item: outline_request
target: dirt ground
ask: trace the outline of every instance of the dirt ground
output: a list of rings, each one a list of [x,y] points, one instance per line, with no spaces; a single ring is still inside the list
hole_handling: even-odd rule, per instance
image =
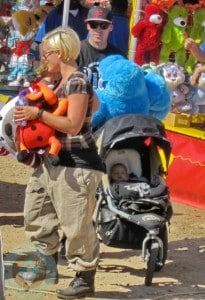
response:
[[[101,258],[99,268],[96,277],[96,293],[94,299],[164,299],[205,299],[205,210],[200,210],[196,208],[173,202],[174,214],[171,220],[169,236],[169,243],[168,258],[164,267],[160,272],[154,273],[153,283],[151,287],[144,286],[144,279],[146,268],[146,264],[140,260],[141,251],[112,248],[101,244]],[[65,288],[75,274],[71,271],[67,270],[65,262],[61,258],[59,264],[60,280],[59,284],[49,289],[43,283],[36,285],[24,285],[14,278],[15,268],[20,262],[23,255],[31,253],[33,249],[29,242],[25,239],[23,224],[23,216],[24,192],[27,180],[32,170],[18,163],[14,159],[7,157],[0,157],[0,231],[2,235],[5,271],[5,292],[6,300],[19,300],[23,299],[36,300],[52,300],[57,299],[55,292],[56,287]]]

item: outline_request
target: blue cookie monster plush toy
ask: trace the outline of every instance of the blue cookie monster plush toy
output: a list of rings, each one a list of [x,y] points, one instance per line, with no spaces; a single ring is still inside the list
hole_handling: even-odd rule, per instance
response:
[[[154,73],[147,73],[147,75],[145,71],[144,78],[145,80],[148,93],[150,102],[149,112],[148,114],[160,120],[163,120],[166,116],[169,111],[171,111],[171,96],[170,91],[164,79],[161,75]]]
[[[171,101],[169,91],[163,78],[163,77],[155,73],[150,74],[144,71],[142,68],[132,61],[125,58],[119,55],[111,55],[100,61],[99,68],[101,74],[101,78],[99,81],[98,87],[95,91],[100,102],[100,107],[93,115],[92,127],[95,130],[102,126],[105,122],[114,117],[125,114],[134,113],[149,115],[162,120],[170,110],[170,105]]]

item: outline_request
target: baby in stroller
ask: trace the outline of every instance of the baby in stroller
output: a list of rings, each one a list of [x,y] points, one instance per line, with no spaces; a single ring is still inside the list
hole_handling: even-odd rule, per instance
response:
[[[166,188],[166,183],[163,177],[159,174],[155,174],[151,180],[151,183],[149,179],[148,181],[149,175],[145,177],[143,174],[141,156],[139,152],[135,150],[131,149],[124,149],[116,150],[116,149],[111,151],[105,161],[107,171],[109,180],[109,185],[108,189],[111,196],[118,199],[123,198],[128,198],[150,196],[160,195]],[[148,166],[148,160],[147,163]]]
[[[128,187],[127,183],[129,182],[131,183],[135,183],[135,189],[138,188],[139,195],[143,197],[144,195],[149,194],[149,189],[150,187],[146,178],[142,176],[138,177],[134,174],[133,173],[129,174],[126,165],[122,163],[116,163],[111,166],[110,171],[109,177],[110,185],[110,194],[118,198],[119,198],[119,196],[123,198],[129,198],[129,192],[126,188]],[[115,194],[116,190],[118,190],[118,195]]]
[[[110,175],[109,177],[110,183],[126,181],[131,181],[137,179],[139,181],[146,181],[148,180],[144,177],[140,177],[138,178],[133,174],[131,174],[129,175],[127,168],[123,163],[115,163],[115,164],[111,166]]]
[[[127,169],[125,165],[121,163],[117,163],[111,166],[110,174],[110,178],[109,178],[111,183],[115,182],[128,181],[129,179],[129,175]]]

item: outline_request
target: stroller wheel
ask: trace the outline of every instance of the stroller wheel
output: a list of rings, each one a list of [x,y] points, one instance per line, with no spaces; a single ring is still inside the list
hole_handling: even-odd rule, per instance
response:
[[[154,242],[151,244],[149,256],[147,264],[147,269],[145,279],[145,284],[146,286],[150,286],[152,283],[153,275],[156,268],[156,265],[159,254],[159,246],[158,242]]]
[[[165,225],[161,234],[160,235],[161,240],[162,238],[163,246],[163,254],[162,263],[160,264],[156,264],[155,269],[156,272],[159,272],[163,267],[165,263],[167,258],[168,248],[168,237],[167,226]],[[159,256],[158,259],[159,261]]]

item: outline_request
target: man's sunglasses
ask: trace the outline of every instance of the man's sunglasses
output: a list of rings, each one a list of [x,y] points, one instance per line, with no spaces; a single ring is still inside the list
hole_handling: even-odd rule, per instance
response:
[[[98,29],[96,28],[100,27],[100,29],[105,30],[109,27],[110,23],[106,22],[96,22],[90,21],[92,22],[89,22],[90,27],[93,29]]]

